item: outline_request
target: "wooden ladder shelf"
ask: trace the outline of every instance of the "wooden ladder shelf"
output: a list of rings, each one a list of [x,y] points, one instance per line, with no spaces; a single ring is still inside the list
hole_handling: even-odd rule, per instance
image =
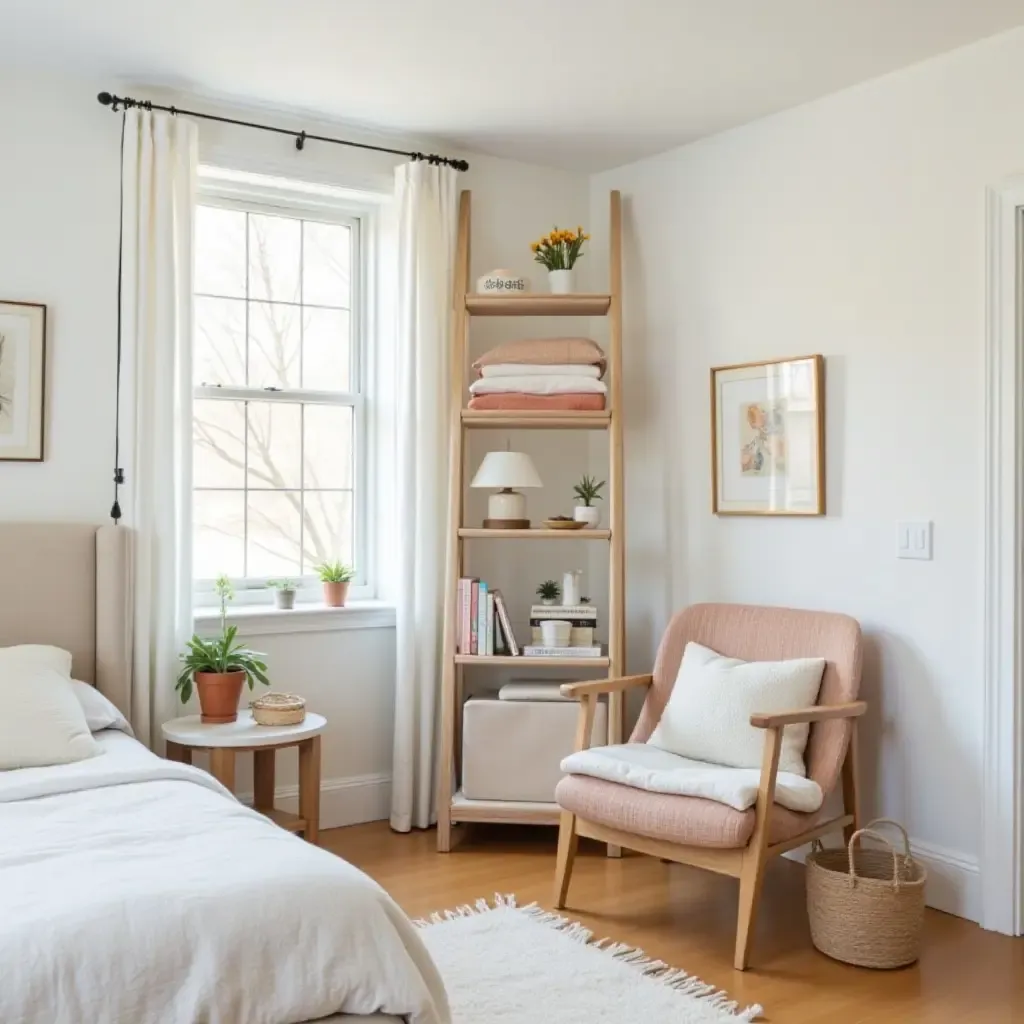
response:
[[[621,199],[618,191],[610,193],[609,292],[605,294],[520,294],[501,296],[469,293],[471,193],[461,192],[455,269],[450,430],[450,509],[443,651],[441,757],[438,785],[438,850],[449,852],[453,825],[459,821],[557,825],[560,813],[555,803],[468,800],[463,796],[459,782],[459,749],[464,688],[463,672],[467,666],[484,666],[536,668],[565,667],[594,670],[585,678],[614,677],[624,675],[624,526],[621,345],[622,341]],[[604,541],[609,545],[608,655],[600,658],[537,658],[465,655],[456,652],[458,580],[464,575],[464,540],[475,539],[573,540]],[[606,430],[609,448],[609,529],[568,532],[542,529],[488,531],[463,524],[465,476],[464,451],[466,430],[488,429]],[[476,316],[563,316],[607,316],[609,320],[608,360],[609,380],[608,409],[601,412],[558,412],[469,410],[462,406],[468,390],[469,327]],[[622,743],[624,709],[622,692],[609,696],[607,742]]]

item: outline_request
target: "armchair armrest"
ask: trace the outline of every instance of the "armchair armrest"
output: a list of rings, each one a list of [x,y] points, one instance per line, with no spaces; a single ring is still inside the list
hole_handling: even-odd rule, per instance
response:
[[[652,674],[644,674],[610,678],[601,680],[578,682],[563,684],[560,688],[561,696],[574,699],[587,696],[621,691],[630,688],[649,685],[652,681]]]
[[[809,723],[842,718],[854,718],[863,715],[867,709],[867,705],[863,700],[835,705],[822,705],[776,713],[756,713],[751,716],[750,723],[753,727],[766,729],[783,727],[787,725],[799,723]]]

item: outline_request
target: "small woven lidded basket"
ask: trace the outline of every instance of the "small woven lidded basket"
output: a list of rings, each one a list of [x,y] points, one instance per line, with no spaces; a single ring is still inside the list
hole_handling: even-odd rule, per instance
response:
[[[270,692],[250,702],[250,708],[255,722],[260,725],[273,726],[295,725],[302,723],[305,717],[305,699],[294,694]]]
[[[816,839],[807,860],[807,901],[812,941],[817,949],[835,959],[858,966],[882,969],[892,969],[913,963],[919,958],[925,901],[926,870],[912,858],[907,832],[898,823],[889,819],[877,819],[852,835],[847,848],[826,850]],[[903,835],[904,852],[901,856],[884,835],[871,829],[882,824],[894,825]],[[888,849],[857,847],[857,841],[866,835],[885,843]]]

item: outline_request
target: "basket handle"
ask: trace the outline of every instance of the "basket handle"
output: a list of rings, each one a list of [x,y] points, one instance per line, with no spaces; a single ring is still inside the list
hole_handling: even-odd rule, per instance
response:
[[[876,818],[869,822],[864,829],[871,829],[878,825],[886,824],[894,826],[901,834],[904,842],[904,859],[911,862],[912,858],[908,833],[904,827],[897,820],[886,818]]]
[[[869,836],[885,844],[893,854],[893,883],[894,889],[898,890],[900,886],[899,873],[899,855],[896,849],[887,837],[881,833],[867,828],[863,828],[854,832],[849,841],[848,848],[848,859],[850,883],[854,886],[858,878],[855,870],[854,853],[854,846],[859,837]]]

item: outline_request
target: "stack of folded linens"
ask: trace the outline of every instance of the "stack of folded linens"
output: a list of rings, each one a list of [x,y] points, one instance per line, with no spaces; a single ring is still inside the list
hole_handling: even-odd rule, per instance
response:
[[[469,409],[513,410],[598,411],[606,409],[607,388],[601,379],[606,369],[605,354],[595,342],[587,338],[557,338],[553,339],[529,339],[507,342],[490,350],[472,364],[478,377],[470,387]]]

